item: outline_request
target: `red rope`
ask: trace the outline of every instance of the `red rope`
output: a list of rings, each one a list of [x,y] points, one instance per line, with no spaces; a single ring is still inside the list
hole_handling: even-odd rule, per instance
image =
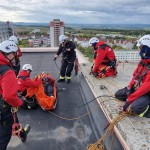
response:
[[[16,116],[15,112],[12,112],[12,117],[13,115],[14,122],[12,126],[12,135],[15,136],[17,135],[20,139],[22,139],[20,135],[20,133],[22,130],[22,125],[18,123],[16,123]]]

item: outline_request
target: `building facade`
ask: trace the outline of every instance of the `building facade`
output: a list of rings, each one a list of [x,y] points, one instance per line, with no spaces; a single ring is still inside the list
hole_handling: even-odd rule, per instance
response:
[[[8,21],[6,22],[1,22],[0,20],[0,42],[1,42],[8,39],[10,36],[14,35],[13,23]]]
[[[54,19],[54,20],[50,22],[50,43],[51,47],[58,47],[59,45],[59,36],[63,34],[64,34],[64,22],[60,21],[60,19]]]

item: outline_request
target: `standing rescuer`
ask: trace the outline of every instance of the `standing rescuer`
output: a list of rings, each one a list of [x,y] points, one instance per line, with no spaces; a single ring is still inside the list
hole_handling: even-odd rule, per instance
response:
[[[65,77],[66,75],[67,83],[70,83],[71,77],[71,73],[73,69],[75,60],[76,60],[76,54],[75,50],[76,46],[75,45],[72,41],[68,41],[68,38],[64,35],[60,35],[59,38],[59,42],[61,43],[57,52],[54,58],[54,60],[56,60],[58,56],[62,53],[62,63],[60,73],[60,77],[58,81],[59,82],[63,82],[65,81]]]
[[[13,67],[15,70],[16,76],[17,76],[20,70],[20,57],[22,56],[22,52],[20,48],[18,46],[17,55],[15,55],[15,62],[13,66]],[[17,46],[18,44],[18,40],[16,36],[11,36],[9,39],[9,41],[13,41]]]
[[[18,49],[17,45],[14,42],[10,41],[5,41],[0,44],[0,150],[6,150],[12,134],[12,125],[15,125],[15,122],[18,123],[18,118],[17,120],[16,112],[14,113],[10,112],[12,111],[12,107],[19,107],[24,104],[23,103],[18,97],[18,86],[16,76],[14,71],[12,68],[15,60],[15,56]],[[30,129],[30,126],[26,124],[25,128],[20,128],[20,131],[18,128],[14,128],[16,129],[15,132],[16,135],[21,138],[22,142],[25,142]]]
[[[150,118],[150,35],[145,35],[138,40],[137,46],[139,47],[140,51],[140,55],[141,59],[136,68],[133,74],[133,77],[128,86],[122,89],[121,89],[115,93],[115,97],[120,100],[125,102],[124,106],[122,107],[122,111],[131,111],[141,117],[145,117]]]

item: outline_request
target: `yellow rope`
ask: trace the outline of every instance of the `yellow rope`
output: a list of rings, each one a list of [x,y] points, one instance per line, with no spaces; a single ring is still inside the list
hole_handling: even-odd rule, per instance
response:
[[[104,147],[104,141],[106,137],[107,134],[111,132],[112,134],[112,139],[111,143],[110,148],[109,150],[111,150],[113,145],[114,137],[114,127],[120,120],[129,115],[131,114],[127,113],[122,113],[118,115],[110,124],[105,133],[96,143],[92,144],[90,144],[87,148],[87,150],[104,150],[105,145]]]
[[[56,117],[57,117],[64,120],[77,120],[82,118],[97,110],[97,108],[100,108],[98,104],[96,107],[95,107],[90,111],[86,113],[79,117],[73,118],[66,118],[58,115],[50,111],[47,111],[50,113]]]

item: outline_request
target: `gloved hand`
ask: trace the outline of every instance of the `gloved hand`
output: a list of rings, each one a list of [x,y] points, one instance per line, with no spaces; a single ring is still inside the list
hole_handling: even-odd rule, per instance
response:
[[[127,101],[125,103],[120,109],[119,113],[127,112],[126,111],[129,105]]]
[[[127,101],[126,101],[122,108],[123,111],[126,111],[129,105]]]
[[[132,91],[128,86],[126,90],[126,95],[129,96],[132,92]]]
[[[57,57],[54,57],[54,61],[56,61]]]
[[[56,60],[58,56],[59,55],[55,55],[54,60],[55,62]]]
[[[93,73],[93,76],[96,77],[98,76],[98,73]]]

